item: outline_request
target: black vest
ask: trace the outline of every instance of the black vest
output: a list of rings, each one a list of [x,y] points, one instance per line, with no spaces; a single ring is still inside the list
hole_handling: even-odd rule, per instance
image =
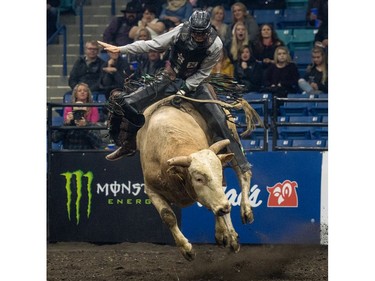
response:
[[[179,35],[176,41],[172,47],[169,58],[172,68],[175,72],[178,78],[185,79],[196,73],[200,66],[202,62],[208,55],[208,48],[212,45],[215,40],[217,36],[216,30],[211,27],[211,29],[208,40],[202,44],[197,44],[191,37],[189,29],[189,22],[186,22],[182,27]]]

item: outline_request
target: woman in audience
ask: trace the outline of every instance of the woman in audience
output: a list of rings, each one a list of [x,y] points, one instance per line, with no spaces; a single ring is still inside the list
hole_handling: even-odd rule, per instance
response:
[[[80,102],[83,103],[93,103],[93,100],[91,91],[86,83],[77,83],[72,92],[72,98],[71,102],[74,103]],[[96,107],[88,107],[84,116],[86,121],[93,123],[97,123],[99,119],[99,115],[98,108]],[[69,124],[74,120],[73,115],[73,108],[71,107],[65,107],[63,117],[64,115],[64,123],[65,125]]]
[[[216,6],[212,9],[211,16],[211,23],[215,28],[217,30],[218,34],[224,45],[225,45],[229,42],[231,35],[230,27],[225,23],[224,22],[224,18],[225,12],[224,7],[219,5],[220,6]]]
[[[275,96],[283,98],[287,97],[287,93],[297,93],[299,89],[298,88],[298,82],[299,76],[298,69],[295,63],[292,62],[289,52],[288,48],[284,46],[280,46],[276,48],[274,56],[274,63],[269,66],[266,73],[263,92],[271,92]]]
[[[256,21],[253,16],[249,14],[246,7],[243,3],[239,2],[235,2],[231,7],[232,15],[233,19],[232,24],[232,29],[237,22],[242,22],[246,27],[246,31],[247,29],[249,39],[252,43],[257,37],[259,32],[259,27]]]
[[[275,51],[278,46],[283,46],[284,42],[279,39],[276,33],[273,28],[269,23],[261,25],[259,34],[256,40],[252,42],[252,46],[253,54],[256,60],[262,64],[263,74],[263,78],[267,69],[270,65],[274,63],[274,55]]]
[[[235,63],[238,58],[239,49],[245,45],[249,45],[249,36],[245,25],[241,22],[237,22],[233,27],[231,40],[227,43],[226,50],[227,48],[229,58],[230,58],[232,63],[235,64]]]
[[[167,3],[163,5],[163,7],[159,17],[159,19],[163,21],[166,27],[166,30],[173,28],[183,22],[184,22],[189,19],[189,18],[193,12],[193,7],[188,0],[167,0]]]
[[[259,91],[262,83],[262,71],[261,66],[255,59],[252,55],[250,46],[244,45],[240,50],[239,58],[235,66],[235,77],[237,81],[245,86],[247,91],[251,92],[255,92]]]
[[[103,143],[98,130],[83,130],[74,129],[70,130],[64,129],[66,130],[57,130],[53,131],[52,138],[53,143],[62,141],[63,149],[97,149],[101,147]],[[98,107],[90,107],[76,106],[74,107],[65,107],[64,112],[64,125],[67,126],[83,127],[95,125],[99,119]],[[84,83],[78,83],[74,88],[72,94],[72,103],[79,104],[92,103],[93,101],[91,92],[88,85]]]
[[[150,32],[151,38],[153,38],[161,34],[165,31],[165,27],[164,23],[157,18],[156,17],[156,10],[157,9],[152,6],[146,6],[144,9],[142,18],[138,22],[138,24],[132,27],[129,32],[129,37],[134,40],[136,39],[137,33],[138,33],[140,29],[146,29]]]
[[[274,63],[273,59],[275,50],[278,46],[283,46],[284,42],[278,38],[277,34],[273,29],[272,25],[268,24],[261,25],[259,34],[256,40],[252,42],[253,54],[256,60],[268,66],[270,63]]]
[[[308,66],[304,77],[298,80],[298,84],[303,93],[311,94],[324,93],[328,93],[328,65],[326,55],[326,53],[324,49],[320,47],[314,47],[312,51],[312,64]]]

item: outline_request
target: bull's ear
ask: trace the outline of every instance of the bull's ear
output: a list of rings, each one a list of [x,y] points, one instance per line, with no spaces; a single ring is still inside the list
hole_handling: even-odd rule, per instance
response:
[[[222,164],[223,165],[228,162],[229,162],[233,159],[234,155],[234,153],[229,153],[227,154],[219,154],[217,155],[220,160]]]
[[[192,159],[190,156],[176,156],[178,157],[174,157],[168,160],[167,163],[171,166],[176,166],[189,167],[191,163]]]

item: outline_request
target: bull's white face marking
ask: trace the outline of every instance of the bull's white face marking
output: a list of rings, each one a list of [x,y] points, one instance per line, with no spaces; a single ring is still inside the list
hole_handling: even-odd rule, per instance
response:
[[[229,203],[224,193],[222,186],[222,167],[221,162],[217,156],[212,151],[208,150],[203,150],[192,154],[192,161],[190,166],[188,169],[191,177],[192,185],[194,190],[197,195],[197,200],[203,205],[207,208],[216,211],[224,205]]]

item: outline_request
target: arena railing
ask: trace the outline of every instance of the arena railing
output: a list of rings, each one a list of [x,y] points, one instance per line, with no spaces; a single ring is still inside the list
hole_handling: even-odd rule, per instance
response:
[[[320,103],[327,103],[327,111],[328,109],[328,98],[283,98],[273,97],[273,110],[271,126],[272,126],[272,151],[303,151],[301,150],[310,151],[328,151],[328,144],[324,147],[302,146],[280,146],[276,144],[279,139],[278,134],[278,128],[283,127],[318,127],[322,128],[324,127],[328,128],[328,123],[322,122],[279,122],[277,117],[280,117],[280,106],[285,103],[290,102],[297,103],[306,103],[311,104],[310,109],[313,108],[313,104]],[[304,116],[314,116],[309,114]],[[328,138],[325,142],[328,143]],[[328,117],[328,110],[326,115]]]

